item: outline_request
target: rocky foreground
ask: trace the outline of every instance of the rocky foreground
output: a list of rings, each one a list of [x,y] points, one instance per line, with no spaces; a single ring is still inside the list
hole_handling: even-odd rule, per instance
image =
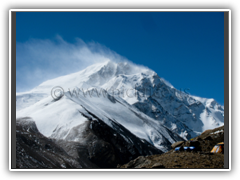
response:
[[[224,168],[224,154],[214,153],[210,153],[213,147],[218,143],[224,141],[224,126],[211,130],[208,130],[204,132],[199,136],[190,140],[193,142],[189,141],[184,142],[184,141],[177,142],[172,145],[172,150],[166,153],[159,155],[145,156],[141,156],[136,159],[131,161],[128,163],[123,165],[119,165],[118,168],[202,168]],[[194,143],[196,147],[198,147],[197,151],[193,152],[187,152],[183,151],[177,152],[174,149],[177,147],[182,146],[182,147],[191,145],[189,143]]]

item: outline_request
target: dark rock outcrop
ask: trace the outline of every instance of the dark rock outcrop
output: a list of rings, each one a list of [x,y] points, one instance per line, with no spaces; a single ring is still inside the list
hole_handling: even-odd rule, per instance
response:
[[[80,127],[75,128],[71,130],[65,140],[57,140],[56,142],[70,155],[76,159],[84,160],[83,168],[116,168],[118,164],[123,164],[128,162],[140,156],[145,155],[162,154],[163,152],[144,140],[140,139],[127,130],[127,129],[113,121],[111,121],[113,126],[115,126],[118,128],[112,128],[100,120],[91,120],[86,122]],[[73,132],[75,130],[80,128],[85,130],[78,134]],[[74,136],[70,137],[72,133]]]
[[[16,120],[16,167],[19,168],[81,168],[79,162],[70,156],[52,140],[47,138],[40,133],[37,128],[35,123],[32,119],[28,118],[22,118]]]
[[[44,137],[38,130],[34,121],[30,118],[17,119],[17,130],[16,134],[17,146],[17,168],[116,168],[118,164],[124,164],[140,156],[143,156],[157,154],[162,154],[163,152],[144,140],[137,137],[121,125],[111,120],[111,125],[115,127],[114,129],[99,119],[97,120],[91,120],[91,118],[83,124],[76,127],[72,128],[65,138],[60,140]]]
[[[185,142],[183,141],[179,141],[174,143],[171,145],[171,146],[172,149],[176,149],[175,148],[180,146]]]

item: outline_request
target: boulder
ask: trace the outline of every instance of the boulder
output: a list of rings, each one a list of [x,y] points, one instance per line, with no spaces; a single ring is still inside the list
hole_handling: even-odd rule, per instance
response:
[[[172,149],[176,149],[175,148],[180,146],[185,142],[183,141],[179,141],[174,143],[171,145],[171,146]]]
[[[155,163],[151,168],[164,168],[166,167],[162,164],[158,162],[159,163]]]
[[[125,168],[134,168],[142,164],[143,162],[144,164],[145,158],[142,156],[140,156],[134,160],[130,161]]]

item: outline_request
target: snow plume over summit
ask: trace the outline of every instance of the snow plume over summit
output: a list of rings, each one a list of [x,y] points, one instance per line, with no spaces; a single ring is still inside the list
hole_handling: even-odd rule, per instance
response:
[[[71,43],[67,42],[58,35],[55,39],[51,40],[30,39],[29,41],[22,43],[17,43],[17,58],[16,60],[18,65],[16,70],[17,76],[17,92],[23,92],[29,90],[43,82],[47,80],[62,76],[82,70],[91,65],[98,63],[103,63],[107,61],[112,61],[118,63],[123,63],[123,69],[124,67],[124,62],[132,63],[128,59],[120,55],[101,44],[94,42],[84,42],[82,39],[76,38],[75,43]],[[136,68],[133,68],[132,71],[136,70]]]

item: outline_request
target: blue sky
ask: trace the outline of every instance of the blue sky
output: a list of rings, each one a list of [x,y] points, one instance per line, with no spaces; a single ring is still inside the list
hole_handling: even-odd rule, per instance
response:
[[[146,66],[158,73],[158,75],[168,81],[177,89],[183,89],[188,88],[190,93],[197,96],[216,99],[220,104],[224,104],[224,14],[220,12],[17,12],[16,20],[17,62],[17,92],[27,91],[38,85],[45,80],[78,71],[106,55],[113,58],[125,58],[135,63]],[[78,61],[78,48],[82,48],[81,56],[84,60]],[[101,54],[96,57],[96,53]],[[88,52],[89,48],[92,53]]]

